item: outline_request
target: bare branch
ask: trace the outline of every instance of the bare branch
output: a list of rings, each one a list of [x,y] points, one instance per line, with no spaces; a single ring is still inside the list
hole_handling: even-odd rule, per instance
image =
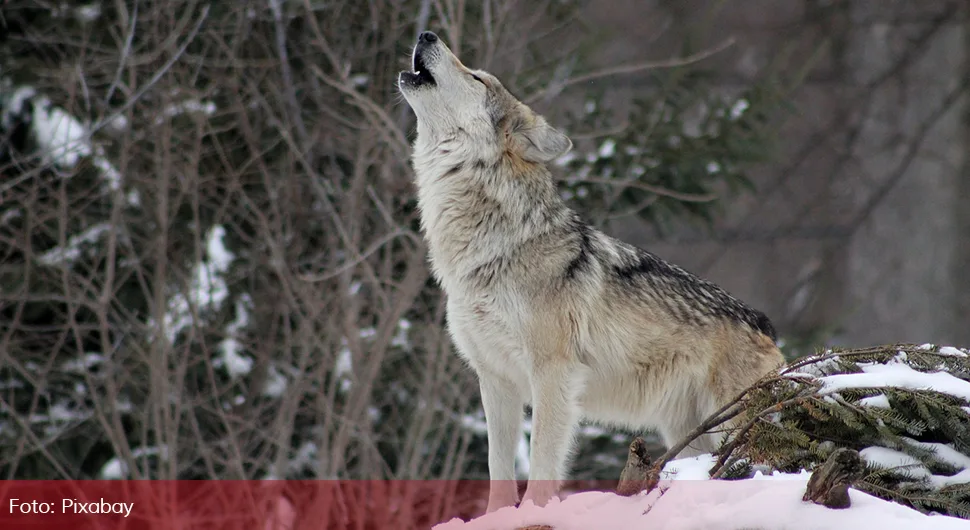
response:
[[[553,87],[548,87],[525,98],[526,103],[533,103],[544,97],[548,97],[552,94],[557,94],[568,87],[606,77],[629,74],[653,69],[672,68],[693,64],[721,52],[734,44],[736,40],[732,37],[725,40],[715,46],[689,56],[659,61],[650,61],[610,67],[566,79]]]
[[[681,192],[658,186],[648,184],[634,180],[628,180],[612,179],[592,177],[584,177],[581,182],[640,189],[657,195],[664,196],[687,202],[695,202],[699,203],[712,201],[717,199],[717,196],[713,194],[693,194]]]

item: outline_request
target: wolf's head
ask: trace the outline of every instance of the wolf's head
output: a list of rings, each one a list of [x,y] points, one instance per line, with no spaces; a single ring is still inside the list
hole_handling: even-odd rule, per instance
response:
[[[540,116],[510,94],[494,76],[483,71],[468,69],[433,32],[420,33],[412,55],[412,72],[400,72],[398,87],[417,116],[419,138],[430,140],[468,140],[497,155],[510,154],[528,162],[546,163],[567,152],[573,146],[567,136],[552,127]]]

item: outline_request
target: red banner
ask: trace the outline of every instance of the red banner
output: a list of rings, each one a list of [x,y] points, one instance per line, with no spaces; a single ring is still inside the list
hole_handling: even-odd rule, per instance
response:
[[[264,530],[333,529],[426,529],[457,516],[466,520],[484,513],[489,481],[401,481],[0,481],[0,529],[17,528],[40,530],[53,529],[225,529],[248,528]],[[571,483],[566,489],[574,491],[610,491],[616,482]],[[526,484],[518,483],[520,493]]]

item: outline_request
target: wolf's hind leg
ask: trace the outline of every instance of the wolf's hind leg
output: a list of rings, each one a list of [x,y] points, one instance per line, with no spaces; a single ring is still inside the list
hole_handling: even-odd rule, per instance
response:
[[[668,449],[675,445],[680,443],[696,429],[715,410],[705,397],[696,394],[683,401],[683,405],[668,416],[666,424],[660,429],[661,435],[665,445]],[[686,458],[712,452],[718,447],[722,435],[716,432],[708,432],[695,438],[682,450],[677,454],[675,458]]]

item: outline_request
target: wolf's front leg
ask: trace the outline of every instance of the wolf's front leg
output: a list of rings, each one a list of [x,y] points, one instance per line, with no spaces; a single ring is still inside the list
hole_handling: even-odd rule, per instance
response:
[[[533,392],[532,403],[533,414],[529,481],[523,501],[530,500],[541,507],[557,494],[562,481],[566,476],[569,453],[571,449],[576,428],[581,416],[578,401],[584,382],[580,371],[557,359],[539,365],[533,374],[532,387]]]
[[[506,506],[514,506],[518,501],[518,494],[514,471],[516,445],[522,432],[523,400],[512,383],[502,377],[485,373],[479,373],[480,389],[487,427],[488,449],[488,461],[490,480],[489,496],[487,512],[491,512]]]

